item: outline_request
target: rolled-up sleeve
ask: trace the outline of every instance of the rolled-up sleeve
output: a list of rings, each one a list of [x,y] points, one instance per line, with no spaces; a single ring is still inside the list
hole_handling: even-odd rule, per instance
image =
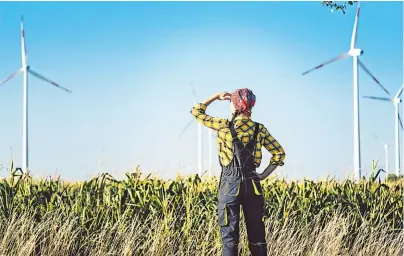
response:
[[[205,104],[199,103],[194,105],[190,112],[195,118],[198,122],[204,125],[209,128],[216,130],[219,130],[228,124],[226,119],[213,117],[205,113],[206,111],[207,106]]]
[[[264,136],[263,141],[263,145],[269,152],[272,156],[270,160],[270,164],[281,166],[285,165],[284,164],[284,160],[286,156],[285,152],[283,148],[279,143],[268,131],[264,126],[263,130]]]

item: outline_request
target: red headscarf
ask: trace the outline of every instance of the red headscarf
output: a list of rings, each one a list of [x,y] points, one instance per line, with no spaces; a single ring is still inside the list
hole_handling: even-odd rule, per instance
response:
[[[255,104],[256,98],[252,91],[251,90],[247,88],[242,88],[244,89],[239,89],[232,93],[231,98],[231,100],[236,110],[240,113],[245,115],[249,117],[251,116],[251,110]]]

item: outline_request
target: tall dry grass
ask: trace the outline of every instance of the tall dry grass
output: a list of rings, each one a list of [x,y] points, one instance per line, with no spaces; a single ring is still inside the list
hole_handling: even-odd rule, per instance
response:
[[[33,214],[28,212],[21,215],[13,215],[9,221],[1,221],[0,226],[0,250],[3,255],[14,255],[18,256],[37,255],[58,256],[77,255],[89,255],[93,256],[106,255],[126,256],[133,255],[167,256],[176,255],[220,255],[221,249],[217,218],[213,218],[200,222],[197,228],[193,229],[186,235],[181,231],[181,227],[176,227],[175,216],[167,216],[162,219],[152,215],[144,220],[134,217],[132,222],[118,221],[111,226],[106,225],[83,239],[79,222],[79,216],[64,216],[54,213],[48,214],[38,223]],[[338,214],[325,221],[319,218],[313,218],[307,227],[292,219],[282,224],[276,220],[276,216],[269,217],[266,221],[267,238],[269,255],[285,255],[296,256],[300,255],[355,256],[403,256],[404,232],[391,232],[390,227],[380,226],[373,229],[363,223],[349,249],[343,239],[349,232],[351,220],[348,214]],[[240,255],[248,255],[247,239],[244,223],[241,227]]]

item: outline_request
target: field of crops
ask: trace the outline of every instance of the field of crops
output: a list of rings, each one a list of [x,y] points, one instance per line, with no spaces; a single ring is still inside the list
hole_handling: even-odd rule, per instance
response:
[[[108,174],[80,183],[70,184],[59,179],[34,180],[14,170],[8,179],[0,181],[0,255],[186,255],[220,255],[221,250],[219,229],[217,223],[216,207],[218,179],[201,180],[195,176],[166,181],[153,177],[146,177],[140,174],[139,170],[133,173],[127,173],[124,180],[116,180]],[[269,255],[401,255],[404,242],[403,225],[403,180],[386,183],[376,181],[364,180],[356,184],[349,180],[338,182],[333,180],[314,182],[306,180],[299,182],[288,182],[281,180],[268,179],[263,184],[265,196],[267,238]],[[242,221],[241,230],[240,255],[248,255],[246,232]]]

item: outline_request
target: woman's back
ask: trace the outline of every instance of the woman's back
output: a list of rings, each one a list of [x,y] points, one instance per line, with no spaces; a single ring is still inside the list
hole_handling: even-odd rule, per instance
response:
[[[230,121],[226,119],[211,117],[205,113],[206,107],[204,104],[197,104],[191,109],[191,114],[195,117],[197,121],[203,124],[209,128],[214,129],[217,134],[217,146],[219,154],[219,159],[222,166],[227,166],[232,161],[233,155],[233,150],[232,137],[229,126]],[[285,157],[285,152],[281,146],[268,131],[264,125],[259,124],[257,139],[254,155],[254,161],[257,167],[259,167],[262,159],[262,145],[272,154],[271,162],[272,164],[283,165],[283,161]],[[240,115],[233,120],[233,124],[236,131],[238,139],[245,145],[252,139],[254,132],[256,122],[253,121],[248,117]]]

